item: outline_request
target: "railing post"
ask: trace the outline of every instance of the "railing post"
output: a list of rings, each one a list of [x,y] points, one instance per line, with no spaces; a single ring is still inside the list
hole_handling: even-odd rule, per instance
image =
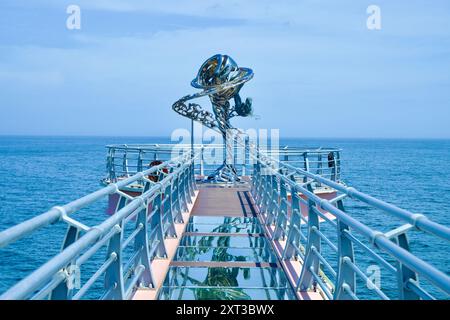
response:
[[[308,172],[310,171],[309,161],[307,152],[305,152],[303,153],[304,161],[304,170]],[[304,176],[304,182],[307,182],[307,178],[308,177]]]
[[[275,175],[271,174],[267,184],[268,201],[267,210],[267,219],[266,223],[267,225],[271,225],[275,223],[278,210],[279,210],[279,200],[278,183]]]
[[[140,284],[146,287],[154,287],[154,279],[152,274],[151,265],[151,260],[149,252],[148,229],[148,224],[147,220],[148,216],[148,210],[144,209],[139,212],[137,216],[136,227],[138,229],[140,225],[144,226],[142,228],[136,236],[134,244],[134,251],[139,253],[135,260],[134,266],[135,270],[137,266],[142,265],[145,267],[140,279]]]
[[[192,193],[192,197],[195,196],[195,190],[197,190],[197,187],[195,177],[195,161],[193,158],[192,161],[190,169],[190,181]]]
[[[195,193],[194,194],[195,187],[194,189],[194,184],[193,180],[194,174],[193,159],[192,162],[186,169],[187,173],[187,181],[189,197],[190,203],[192,203],[192,197],[194,197]]]
[[[111,265],[107,269],[105,275],[105,283],[104,285],[106,293],[103,299],[110,300],[123,300],[125,295],[124,290],[123,272],[121,254],[121,246],[123,234],[123,226],[119,226],[121,230],[111,238],[109,242],[107,253],[106,260],[110,258],[115,258]]]
[[[72,295],[72,289],[74,289],[69,287],[67,280],[60,283],[56,288],[51,291],[50,298],[52,300],[64,300],[71,299]],[[79,239],[79,229],[73,226],[69,226],[66,233],[61,250],[62,251]],[[76,272],[75,276],[79,276],[79,268],[75,265],[75,261],[72,261],[65,269],[65,271],[70,272]]]
[[[171,191],[172,187],[170,183],[164,190],[164,195],[162,213],[162,215],[163,229],[166,223],[169,225],[169,226],[165,233],[164,232],[164,237],[167,237],[176,238],[176,233],[172,209],[171,196],[172,192]]]
[[[422,298],[418,294],[411,290],[408,286],[408,282],[411,280],[418,283],[418,275],[412,270],[405,265],[398,261],[397,262],[397,276],[399,296],[399,300],[419,300]],[[408,238],[406,232],[405,232],[398,235],[395,240],[400,247],[410,252],[410,248]]]
[[[334,296],[334,300],[349,300],[353,299],[352,295],[348,293],[348,289],[356,297],[356,278],[354,270],[349,265],[346,260],[352,263],[355,263],[354,250],[352,241],[346,236],[346,232],[350,232],[349,226],[337,218],[338,253],[338,267],[335,287]],[[341,211],[345,211],[344,209],[343,200],[337,201],[337,206]],[[347,290],[344,289],[344,285],[346,285]]]
[[[320,153],[318,153],[317,158],[317,174],[321,176],[323,175],[323,171],[322,154]]]
[[[307,291],[310,287],[313,282],[313,277],[312,272],[319,275],[319,258],[314,252],[313,248],[320,253],[321,251],[321,240],[320,236],[315,232],[320,230],[319,218],[317,213],[312,209],[315,207],[315,203],[310,199],[308,197],[308,241],[305,255],[305,259],[298,282],[297,289],[300,289],[302,291]],[[307,188],[312,194],[313,190],[311,184],[308,184]]]
[[[201,147],[200,164],[200,175],[203,179],[204,173],[204,146],[202,143]]]
[[[332,174],[331,180],[334,181],[339,181],[340,179],[340,152],[338,151],[334,152]]]
[[[139,150],[137,162],[137,172],[141,172],[143,169],[142,151],[143,150]]]
[[[185,222],[183,220],[181,209],[179,193],[179,182],[178,184],[179,179],[179,175],[175,175],[172,181],[173,186],[171,190],[172,193],[171,198],[172,205],[172,209],[174,212],[174,218],[175,222],[181,223]],[[173,168],[172,167],[171,172],[173,172]]]
[[[287,260],[291,259],[297,255],[294,246],[300,247],[301,216],[301,212],[299,196],[297,192],[295,187],[292,186],[290,189],[291,193],[291,211],[290,224],[289,231],[287,239],[286,246],[283,252],[283,259]],[[291,176],[291,180],[295,181],[294,176]]]
[[[239,174],[238,162],[239,156],[239,150],[240,146],[239,141],[240,137],[239,136],[239,132],[236,130],[232,130],[232,134],[233,134],[232,138],[233,154],[233,163],[232,163],[235,169],[237,174]],[[242,170],[241,172],[241,177],[242,175]]]
[[[263,176],[261,170],[261,163],[258,161],[256,165],[257,177],[257,184],[255,188],[255,195],[256,195],[255,199],[257,199],[257,203],[260,208],[261,208],[263,199],[263,182],[264,184]]]
[[[180,172],[178,180],[178,187],[177,187],[179,194],[179,198],[181,201],[180,205],[182,212],[186,212],[188,209],[187,204],[186,191],[185,176],[185,172],[183,171],[181,172]]]
[[[253,166],[252,177],[251,181],[252,179],[251,191],[253,198],[254,199],[256,204],[258,204],[259,198],[259,193],[258,195],[260,181],[259,168],[259,164],[257,163],[256,162]]]
[[[127,150],[126,150],[123,155],[123,159],[122,164],[123,173],[127,176],[129,176],[128,167],[128,163]]]
[[[192,204],[191,191],[190,192],[189,179],[189,170],[190,169],[186,168],[183,170],[183,181],[184,187],[183,185],[185,199],[186,201],[186,212],[188,209],[187,204]]]
[[[317,174],[321,176],[323,175],[322,159],[322,155],[319,150],[319,152],[317,156]],[[321,184],[322,183],[318,182],[317,186],[321,186]]]
[[[265,214],[268,209],[268,204],[269,192],[268,188],[269,184],[269,177],[266,173],[261,173],[261,182],[260,195],[261,199],[260,203],[261,213]],[[264,170],[264,168],[261,169]]]
[[[156,239],[151,239],[153,240],[150,244],[152,247],[152,251],[155,250],[156,256],[159,257],[166,257],[167,255],[165,246],[164,242],[165,236],[164,238],[162,215],[162,198],[161,191],[158,191],[158,195],[155,198],[152,205],[151,212],[155,211],[154,215],[150,218],[150,232],[155,234],[152,238],[156,237]],[[149,258],[153,259],[153,255]],[[156,248],[153,247],[156,246]]]
[[[106,293],[103,299],[110,300],[123,300],[125,295],[124,288],[123,270],[122,263],[122,250],[121,246],[123,237],[123,225],[121,221],[120,225],[116,226],[119,230],[109,241],[106,258],[105,260],[111,259],[112,257],[113,261],[107,269],[105,273],[104,287]],[[120,211],[127,203],[127,199],[121,196],[117,205],[116,212]]]
[[[116,182],[115,165],[114,161],[115,159],[115,148],[111,147],[108,149],[107,162],[107,168],[109,180],[112,182]]]
[[[287,195],[286,184],[280,178],[280,189],[278,205],[278,211],[276,224],[274,234],[274,239],[278,240],[279,238],[285,239],[286,235],[287,221],[287,208],[288,210],[287,201]],[[280,172],[281,174],[281,169]]]

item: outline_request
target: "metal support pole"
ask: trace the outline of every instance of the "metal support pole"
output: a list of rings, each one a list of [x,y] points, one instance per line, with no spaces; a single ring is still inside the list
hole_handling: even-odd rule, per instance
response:
[[[334,296],[334,300],[351,300],[356,294],[356,278],[354,270],[346,263],[346,259],[355,264],[354,250],[352,241],[346,237],[345,233],[350,231],[349,226],[342,221],[338,219],[337,222],[338,244],[338,268]],[[344,211],[343,201],[339,200],[336,205],[340,210]],[[345,284],[347,290],[343,289]],[[350,295],[348,292],[349,289]]]
[[[417,273],[412,270],[405,265],[398,261],[397,262],[397,277],[398,285],[399,299],[404,300],[420,300],[421,298],[419,295],[408,287],[408,282],[412,281],[416,283],[418,282],[418,277]],[[401,233],[396,237],[396,241],[399,246],[405,250],[410,251],[409,241],[406,233]]]
[[[148,215],[148,210],[144,209],[138,212],[136,223],[136,227],[137,229],[140,225],[144,226],[142,228],[136,236],[134,246],[134,251],[139,253],[135,260],[134,267],[135,271],[139,265],[143,265],[145,268],[140,278],[140,285],[147,287],[155,287],[154,279],[151,268],[151,261],[149,253],[149,246],[147,234],[148,234],[148,224],[147,219]]]
[[[308,241],[306,249],[305,259],[303,267],[298,282],[297,289],[302,291],[306,291],[310,288],[312,283],[313,283],[314,277],[312,273],[319,274],[319,258],[314,252],[313,248],[320,253],[321,251],[321,239],[319,235],[314,230],[320,230],[319,218],[317,213],[312,209],[315,207],[315,203],[310,199],[308,199]],[[310,184],[308,184],[308,191],[313,192],[313,190]]]
[[[72,287],[70,290],[67,281],[62,281],[56,288],[51,291],[50,298],[52,300],[64,300],[71,299],[72,295]],[[80,232],[77,228],[73,226],[69,226],[62,246],[61,251],[65,249],[73,243],[78,240]],[[65,271],[72,271],[76,268],[74,260],[65,268]]]

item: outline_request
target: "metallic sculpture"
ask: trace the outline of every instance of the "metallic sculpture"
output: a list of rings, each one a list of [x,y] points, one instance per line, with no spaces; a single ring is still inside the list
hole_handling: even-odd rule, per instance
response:
[[[226,144],[228,130],[235,129],[231,126],[230,119],[235,116],[248,117],[252,112],[252,102],[249,97],[243,103],[239,93],[245,82],[249,81],[254,75],[252,69],[239,67],[233,59],[226,55],[217,54],[205,61],[199,70],[197,77],[190,84],[196,88],[203,89],[203,91],[192,95],[185,96],[173,104],[173,110],[185,117],[201,123],[206,127],[217,130],[222,134],[224,147],[224,163],[212,174],[207,178],[210,180],[230,182],[240,181],[237,174],[233,163],[227,163],[227,154],[231,154],[230,146]],[[199,104],[185,102],[208,95],[211,101],[213,112],[203,110]],[[230,99],[234,99],[234,106],[230,106]]]

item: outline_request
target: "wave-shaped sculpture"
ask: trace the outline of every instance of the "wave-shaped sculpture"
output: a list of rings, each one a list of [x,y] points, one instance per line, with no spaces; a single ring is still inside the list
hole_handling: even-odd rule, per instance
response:
[[[235,116],[239,116],[246,117],[252,114],[252,99],[247,97],[243,103],[239,93],[241,89],[246,82],[252,79],[254,74],[252,70],[248,68],[239,67],[233,59],[227,55],[216,54],[204,62],[200,68],[196,77],[191,83],[192,86],[202,90],[201,92],[185,96],[174,103],[172,107],[174,111],[185,117],[201,123],[206,127],[217,130],[222,134],[224,146],[224,162],[215,172],[208,177],[209,180],[232,182],[239,181],[234,164],[227,162],[227,152],[230,152],[226,137],[228,129],[233,129],[229,120]],[[187,103],[188,101],[208,95],[212,104],[212,112],[204,110],[199,104],[191,102]],[[229,103],[232,98],[234,101],[234,107]]]

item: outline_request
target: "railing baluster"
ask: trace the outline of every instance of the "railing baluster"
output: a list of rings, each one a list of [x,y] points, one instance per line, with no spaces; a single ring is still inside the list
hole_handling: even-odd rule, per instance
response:
[[[125,176],[129,176],[128,167],[128,159],[127,154],[128,154],[126,150],[123,155],[123,157],[122,170]]]
[[[142,160],[143,151],[141,150],[140,149],[138,153],[137,166],[137,172],[141,172],[143,169],[143,158]]]
[[[135,260],[134,268],[138,267],[139,265],[143,265],[145,269],[142,274],[140,280],[141,285],[147,287],[154,287],[155,284],[151,268],[151,258],[149,254],[149,246],[147,234],[148,234],[148,204],[145,209],[140,210],[137,216],[136,225],[136,229],[140,225],[144,226],[135,237],[134,248],[134,252],[139,252],[138,256]]]
[[[105,277],[104,284],[105,290],[109,293],[104,298],[108,300],[122,300],[124,297],[124,284],[122,262],[122,251],[123,229],[123,224],[121,221],[117,228],[119,231],[111,237],[108,243],[108,247],[107,251],[106,260],[113,258],[113,262],[109,265],[105,273]],[[120,196],[116,209],[116,213],[125,207],[127,203],[127,198]]]
[[[415,272],[399,261],[397,261],[397,277],[398,285],[399,299],[404,300],[420,300],[421,296],[407,285],[411,281],[418,284],[418,276],[416,272]],[[410,248],[408,238],[406,232],[396,235],[395,242],[402,248],[410,252]]]
[[[172,209],[174,213],[174,221],[178,223],[183,223],[183,219],[180,204],[179,189],[179,185],[178,181],[179,177],[178,175],[173,176],[172,185],[173,186],[171,190],[172,194],[171,195]],[[173,168],[172,167],[171,172],[172,173],[173,172]]]
[[[285,239],[286,235],[288,207],[287,204],[287,193],[286,184],[282,181],[280,179],[280,199],[278,203],[278,211],[276,224],[274,234],[274,239]]]
[[[268,201],[267,218],[268,216],[266,223],[267,225],[271,225],[275,223],[276,219],[276,214],[278,210],[279,204],[278,187],[278,183],[275,175],[270,175],[268,180],[267,189],[266,189],[268,193]]]
[[[165,232],[164,236],[166,237],[175,238],[176,236],[176,232],[174,222],[173,214],[172,210],[171,193],[172,186],[169,183],[164,190],[163,197],[164,197],[163,202],[163,208],[162,212],[163,218],[163,228],[164,230],[167,223],[168,227],[168,228]]]
[[[290,224],[286,246],[283,253],[283,259],[289,260],[297,256],[296,252],[296,248],[300,248],[300,231],[301,229],[300,206],[298,198],[298,195],[293,192],[295,191],[291,189],[291,211]]]
[[[297,288],[302,291],[307,291],[310,287],[313,282],[314,278],[313,272],[317,276],[319,273],[319,265],[320,267],[319,258],[314,253],[313,248],[320,253],[321,251],[321,239],[319,235],[313,230],[315,229],[320,230],[319,218],[316,212],[312,208],[316,204],[310,199],[308,199],[308,241],[306,249],[304,266],[303,266],[298,282]],[[311,184],[307,184],[308,191],[313,192]]]
[[[181,172],[178,180],[178,184],[179,194],[181,202],[181,210],[184,212],[186,212],[188,208],[187,205],[186,189],[185,180],[185,173],[183,172]]]
[[[335,286],[334,299],[339,300],[347,300],[352,299],[356,294],[356,279],[354,271],[344,260],[348,258],[350,262],[355,263],[353,242],[346,236],[346,232],[350,232],[349,226],[342,221],[338,219],[337,224],[338,248],[338,274]],[[340,210],[345,211],[344,209],[343,200],[339,200],[335,203]]]
[[[109,243],[107,252],[106,259],[107,260],[113,256],[114,260],[107,269],[105,275],[105,280],[104,285],[105,289],[109,294],[103,298],[110,300],[122,300],[124,297],[124,284],[122,262],[122,257],[121,243],[123,235],[123,227],[121,224],[120,228],[120,232],[111,237]]]
[[[154,233],[154,242],[149,243],[150,247],[157,257],[164,258],[167,256],[167,253],[164,242],[164,236],[162,216],[163,209],[162,208],[162,196],[160,191],[155,198],[152,205],[152,210],[156,210],[154,215],[150,218],[150,233]],[[153,258],[152,254],[150,258]]]
[[[261,204],[261,212],[264,214],[266,214],[268,210],[269,196],[271,188],[270,190],[269,188],[270,186],[269,175],[268,175],[263,172],[262,175],[262,182],[261,191],[262,195]]]
[[[69,286],[65,280],[57,285],[52,291],[50,295],[50,300],[66,300],[72,297],[72,288],[69,289]],[[80,232],[76,227],[70,225],[66,233],[61,250],[62,251],[66,248],[73,243],[78,240]],[[75,272],[76,264],[75,265],[75,258],[62,272]]]

